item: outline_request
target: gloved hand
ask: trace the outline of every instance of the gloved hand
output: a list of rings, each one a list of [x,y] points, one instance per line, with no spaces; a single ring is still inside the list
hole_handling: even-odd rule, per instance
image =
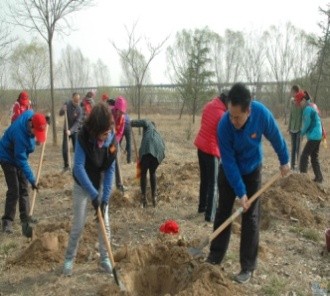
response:
[[[38,191],[39,190],[38,186],[34,183],[31,184],[33,185],[31,185],[33,190],[37,190]]]
[[[101,205],[101,209],[102,217],[104,218],[107,207],[108,204],[106,202],[102,201]]]
[[[97,211],[99,206],[99,202],[97,197],[92,200],[92,204],[96,212],[97,215]]]

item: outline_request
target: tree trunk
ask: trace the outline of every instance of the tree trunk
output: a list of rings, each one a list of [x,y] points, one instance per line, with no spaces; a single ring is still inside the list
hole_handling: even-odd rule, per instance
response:
[[[51,98],[51,113],[52,121],[51,119],[52,124],[53,138],[53,145],[56,146],[57,144],[57,138],[56,119],[55,107],[54,92],[54,88],[53,69],[53,55],[52,42],[52,38],[53,37],[49,36],[49,41],[48,45],[49,47],[49,51],[50,71],[50,78]]]

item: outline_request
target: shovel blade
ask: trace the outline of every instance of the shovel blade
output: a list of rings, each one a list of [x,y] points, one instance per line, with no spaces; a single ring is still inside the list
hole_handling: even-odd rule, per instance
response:
[[[204,250],[202,249],[208,245],[210,240],[209,241],[209,237],[208,237],[206,238],[202,241],[202,243],[197,247],[199,248],[194,248],[192,247],[188,248],[188,251],[193,257],[198,258],[196,257],[201,257],[203,254],[202,250]]]
[[[125,291],[126,291],[126,289],[124,285],[119,279],[117,272],[118,271],[114,268],[113,267],[113,272],[115,283],[119,286],[120,290]]]

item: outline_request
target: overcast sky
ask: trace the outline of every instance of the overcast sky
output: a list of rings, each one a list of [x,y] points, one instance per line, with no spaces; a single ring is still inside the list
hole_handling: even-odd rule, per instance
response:
[[[129,29],[137,21],[136,36],[145,36],[155,45],[171,35],[163,49],[163,53],[156,57],[151,66],[151,78],[153,83],[169,83],[165,75],[166,65],[165,55],[166,47],[173,44],[175,33],[183,29],[191,29],[207,27],[223,36],[225,29],[245,31],[260,30],[271,25],[283,25],[289,21],[295,26],[309,32],[320,34],[320,30],[317,24],[322,20],[318,7],[325,9],[330,0],[244,0],[203,0],[199,1],[189,0],[169,0],[165,1],[149,0],[121,0],[117,1],[103,0],[97,0],[95,7],[77,13],[71,17],[72,24],[75,30],[71,32],[70,36],[56,37],[54,41],[55,55],[59,55],[60,50],[69,44],[75,48],[80,48],[84,56],[95,62],[99,57],[109,66],[112,86],[119,84],[120,72],[119,59],[109,40],[113,40],[119,48],[127,48],[127,35],[125,29],[125,24]]]

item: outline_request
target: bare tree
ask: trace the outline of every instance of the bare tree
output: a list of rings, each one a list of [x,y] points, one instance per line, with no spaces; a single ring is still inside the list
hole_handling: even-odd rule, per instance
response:
[[[62,87],[70,87],[72,91],[80,87],[86,86],[89,84],[91,68],[91,64],[88,58],[84,57],[80,49],[74,49],[69,45],[64,49],[63,49],[61,54],[60,61],[58,67],[58,73],[56,79],[58,81],[61,83]]]
[[[10,4],[9,7],[12,20],[13,19],[14,23],[29,31],[35,31],[47,42],[49,53],[50,84],[51,94],[51,104],[53,139],[53,144],[57,146],[57,139],[56,118],[54,94],[54,82],[53,59],[53,38],[55,33],[66,33],[69,29],[67,17],[71,14],[91,5],[95,0],[17,0],[14,5]]]
[[[14,49],[9,59],[11,64],[10,71],[11,77],[13,81],[16,85],[19,85],[21,89],[28,89],[33,99],[33,103],[37,108],[38,102],[38,97],[37,88],[44,88],[48,86],[47,74],[49,71],[47,64],[48,59],[47,46],[43,44],[38,43],[34,41],[30,43],[20,42]]]
[[[97,86],[108,86],[110,83],[110,76],[108,66],[100,59],[98,59],[94,66],[93,64],[95,82]]]
[[[160,53],[161,49],[169,37],[166,37],[165,39],[155,46],[151,44],[149,40],[145,40],[145,44],[148,52],[148,56],[146,59],[142,53],[142,49],[138,46],[141,40],[141,37],[136,38],[135,31],[137,23],[135,22],[130,31],[126,26],[125,28],[127,33],[128,41],[128,49],[119,49],[113,41],[111,42],[113,46],[116,50],[122,61],[124,61],[129,67],[134,78],[134,84],[137,90],[138,112],[138,117],[140,120],[141,98],[141,90],[145,81],[149,67],[154,58]],[[144,58],[141,58],[142,55]]]
[[[255,84],[256,88],[254,92],[257,98],[261,95],[260,82],[267,80],[268,75],[267,71],[266,50],[267,47],[265,41],[265,37],[264,33],[259,34],[256,32],[252,32],[245,36],[242,64],[242,69],[245,76],[243,80]]]

